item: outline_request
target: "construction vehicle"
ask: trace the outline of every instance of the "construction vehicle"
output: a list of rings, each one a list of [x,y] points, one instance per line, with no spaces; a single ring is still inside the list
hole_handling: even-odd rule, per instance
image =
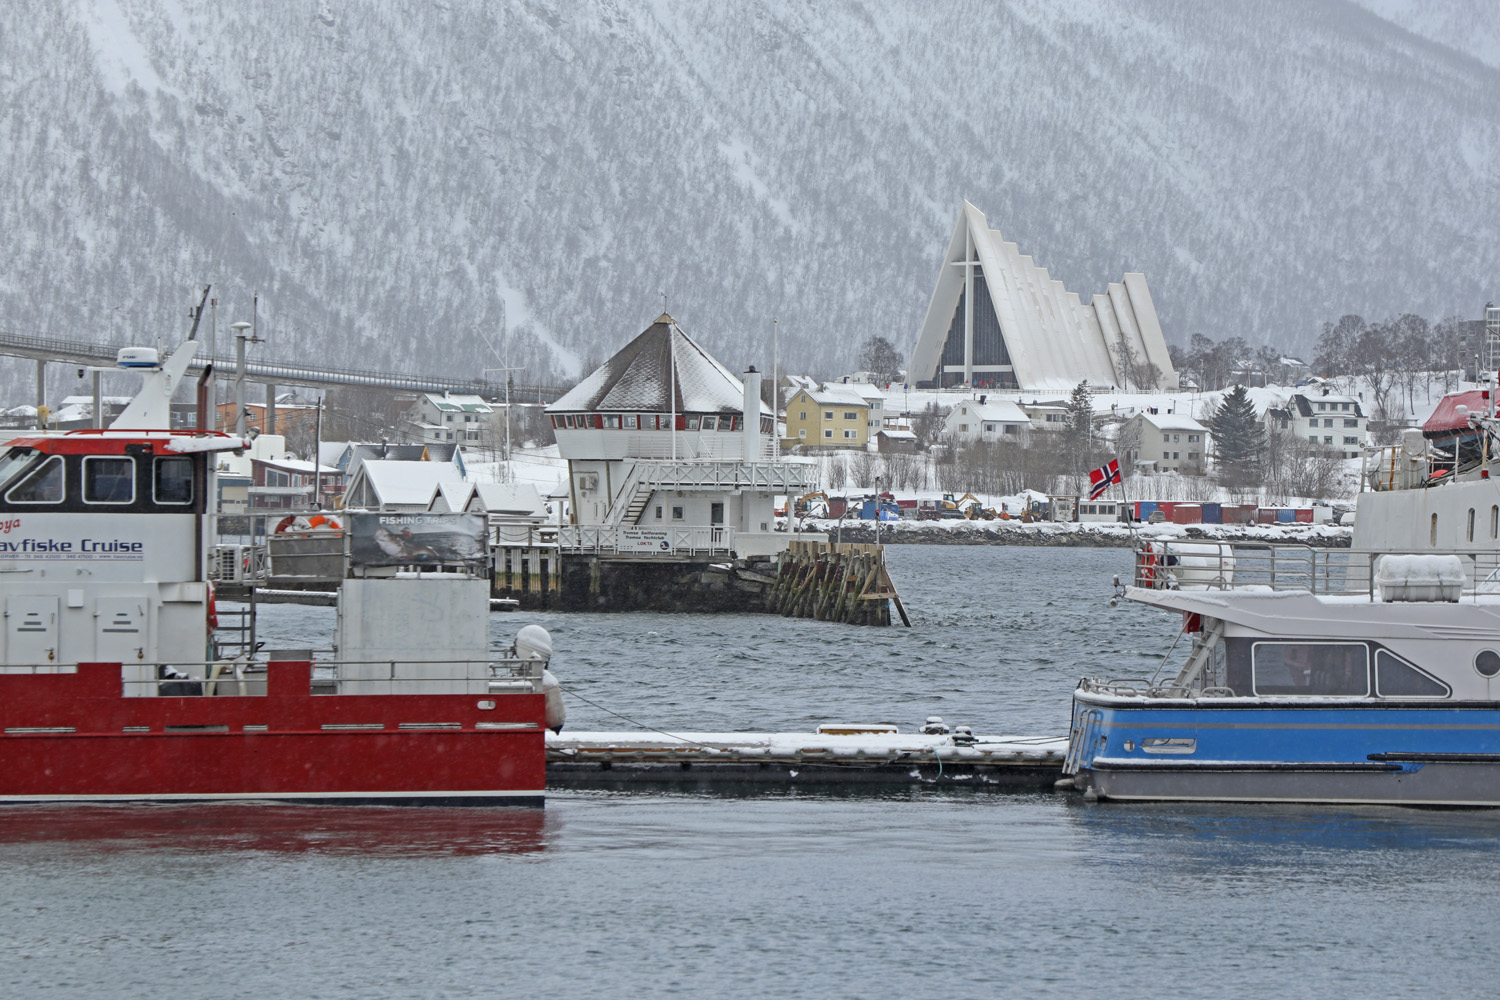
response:
[[[965,516],[972,520],[993,520],[1000,516],[998,512],[993,508],[984,508],[977,500],[968,505],[964,510]]]
[[[802,495],[793,501],[793,514],[797,517],[829,517],[829,506],[827,494],[821,490]],[[815,508],[814,504],[821,505]]]

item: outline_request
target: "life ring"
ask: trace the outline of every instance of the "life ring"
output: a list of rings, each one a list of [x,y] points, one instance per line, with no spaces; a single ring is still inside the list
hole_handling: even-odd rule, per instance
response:
[[[297,519],[297,515],[291,515],[282,519],[276,526],[274,530],[275,533],[282,533],[289,530]]]
[[[219,625],[217,613],[215,588],[212,582],[208,582],[207,587],[207,601],[206,605],[207,619],[207,623],[210,630],[217,630]]]
[[[1138,557],[1136,574],[1137,586],[1148,589],[1153,588],[1156,580],[1157,568],[1160,564],[1160,557],[1151,543],[1146,543],[1142,548]]]

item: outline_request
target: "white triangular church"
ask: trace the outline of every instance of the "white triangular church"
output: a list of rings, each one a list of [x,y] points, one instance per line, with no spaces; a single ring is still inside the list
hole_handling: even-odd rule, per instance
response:
[[[1170,359],[1144,274],[1130,272],[1085,303],[990,226],[980,210],[965,200],[950,240],[930,305],[909,360],[908,379],[914,383],[945,387],[963,385],[1003,390],[1063,392],[1086,380],[1093,386],[1137,390],[1178,388],[1178,377]],[[1150,384],[1149,365],[1155,365],[1155,386]]]

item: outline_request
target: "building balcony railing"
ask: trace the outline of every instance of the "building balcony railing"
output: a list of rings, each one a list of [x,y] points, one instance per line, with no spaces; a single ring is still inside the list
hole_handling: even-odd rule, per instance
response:
[[[597,526],[565,526],[557,529],[557,541],[562,552],[672,559],[687,556],[701,556],[731,555],[734,551],[735,533],[733,528],[714,526],[650,528]]]

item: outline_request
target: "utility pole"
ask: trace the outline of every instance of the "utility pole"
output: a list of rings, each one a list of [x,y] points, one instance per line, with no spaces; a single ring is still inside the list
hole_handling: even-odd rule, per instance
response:
[[[773,369],[772,373],[773,399],[773,459],[779,460],[779,339],[779,322],[778,318],[773,318]],[[787,502],[791,502],[790,495]]]

